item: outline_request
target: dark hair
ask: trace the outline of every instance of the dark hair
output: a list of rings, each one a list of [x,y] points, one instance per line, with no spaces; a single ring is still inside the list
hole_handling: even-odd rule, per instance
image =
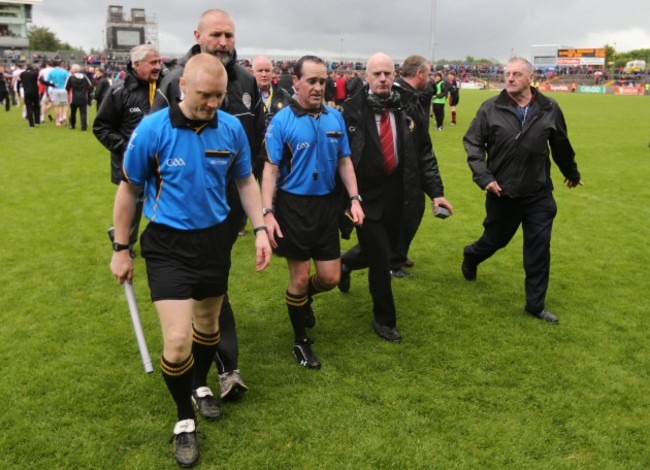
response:
[[[404,60],[401,71],[401,75],[404,77],[414,77],[419,70],[426,72],[427,68],[428,61],[424,57],[417,55],[411,55]]]
[[[324,61],[317,56],[309,55],[305,55],[298,60],[295,65],[293,69],[293,74],[300,80],[302,73],[303,62],[310,62],[325,65]]]

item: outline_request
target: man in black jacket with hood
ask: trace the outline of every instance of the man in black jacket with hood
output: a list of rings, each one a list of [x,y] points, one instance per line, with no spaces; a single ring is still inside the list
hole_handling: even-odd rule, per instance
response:
[[[201,15],[197,28],[194,32],[196,43],[188,52],[181,62],[181,66],[191,57],[199,53],[208,53],[220,59],[228,75],[227,96],[220,108],[239,119],[247,135],[252,156],[258,155],[263,141],[265,130],[265,122],[263,106],[255,79],[247,69],[236,62],[237,56],[235,45],[235,24],[228,13],[219,9],[209,9]],[[219,318],[221,337],[215,360],[219,373],[219,379],[222,398],[227,399],[235,398],[248,389],[239,375],[238,362],[238,344],[235,321],[231,306],[226,293]],[[162,109],[174,101],[182,101],[179,82],[184,67],[177,67],[165,77],[159,88],[154,105],[154,110]],[[231,228],[231,238],[233,245],[246,219],[234,185],[230,183],[228,194],[231,211],[227,220]]]
[[[82,72],[79,64],[73,64],[70,70],[70,74],[66,82],[65,87],[69,94],[70,98],[70,109],[69,128],[75,130],[77,109],[79,111],[82,131],[87,131],[87,108],[89,100],[88,98],[89,94],[92,89],[92,84],[86,74]]]
[[[124,79],[114,85],[103,101],[97,113],[93,126],[93,132],[96,137],[111,153],[111,181],[118,186],[122,179],[122,160],[129,140],[133,131],[145,115],[149,114],[155,91],[160,79],[161,69],[160,53],[154,45],[146,44],[134,47],[130,53],[130,59]],[[143,204],[143,200],[138,200],[129,238],[130,252],[134,258],[133,246],[137,241]],[[112,228],[108,235],[112,237]]]

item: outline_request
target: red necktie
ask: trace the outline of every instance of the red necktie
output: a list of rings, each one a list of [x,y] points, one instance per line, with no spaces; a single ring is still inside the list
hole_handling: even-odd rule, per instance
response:
[[[384,159],[384,169],[386,174],[390,174],[395,170],[396,163],[392,127],[388,111],[384,111],[381,116],[380,123],[380,131],[379,133],[381,146]]]

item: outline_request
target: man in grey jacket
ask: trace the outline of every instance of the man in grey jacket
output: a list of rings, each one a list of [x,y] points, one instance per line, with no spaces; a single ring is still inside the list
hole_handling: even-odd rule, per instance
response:
[[[545,299],[549,281],[550,263],[550,243],[553,220],[557,211],[550,174],[549,146],[554,160],[565,178],[564,182],[570,189],[582,184],[562,112],[557,103],[530,86],[534,76],[533,66],[524,58],[511,58],[505,69],[505,89],[497,96],[489,99],[482,104],[463,139],[475,183],[486,192],[486,215],[483,234],[476,242],[465,247],[462,268],[462,275],[471,282],[477,279],[477,266],[509,243],[521,224],[523,231],[523,253],[525,274],[526,312],[544,321],[557,324],[559,319],[545,308]]]

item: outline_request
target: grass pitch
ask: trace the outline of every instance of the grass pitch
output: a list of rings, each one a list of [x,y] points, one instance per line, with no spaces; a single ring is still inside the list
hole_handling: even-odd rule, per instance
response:
[[[648,97],[552,94],[563,107],[585,186],[570,191],[561,185],[561,175],[554,171],[559,211],[553,232],[551,280],[546,306],[562,320],[557,328],[524,315],[521,236],[479,268],[478,282],[466,283],[459,272],[463,246],[480,236],[485,196],[472,182],[460,141],[478,106],[491,92],[461,90],[458,125],[432,134],[446,189],[457,214],[443,221],[426,215],[409,255],[416,261],[413,278],[393,282],[403,345],[382,343],[371,330],[371,307],[366,272],[353,272],[351,293],[329,292],[315,301],[318,324],[313,334],[323,370],[311,371],[297,367],[291,354],[291,332],[283,300],[288,274],[283,260],[276,258],[267,272],[255,274],[252,236],[241,237],[234,249],[230,293],[238,322],[241,373],[251,389],[241,402],[226,405],[226,417],[218,423],[199,422],[203,468],[307,468],[322,469],[427,468],[646,469],[650,461],[648,304],[650,166]],[[90,132],[57,128],[49,123],[31,131],[15,107],[9,114],[0,109],[1,189],[0,404],[0,468],[174,468],[169,440],[175,411],[159,373],[160,333],[155,311],[149,302],[142,258],[137,260],[135,286],[155,373],[144,375],[123,294],[107,269],[111,253],[107,235],[115,187],[109,183],[109,155]],[[214,370],[208,379],[216,389]]]

